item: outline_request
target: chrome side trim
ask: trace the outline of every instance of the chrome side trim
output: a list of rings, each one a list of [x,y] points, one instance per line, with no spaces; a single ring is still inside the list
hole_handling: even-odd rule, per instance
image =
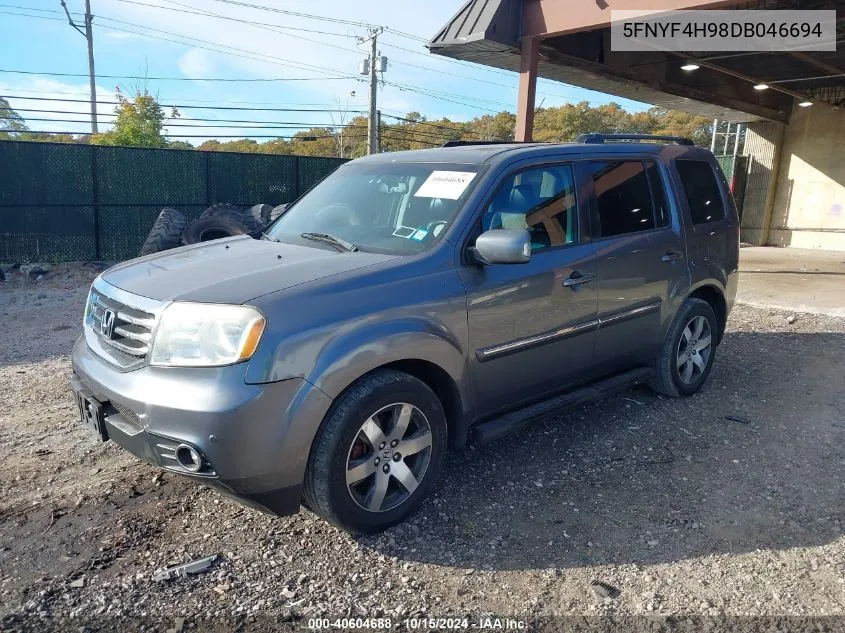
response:
[[[479,362],[486,362],[504,356],[573,336],[588,331],[597,329],[599,325],[598,319],[576,325],[564,327],[529,337],[482,349],[476,351],[476,356]]]
[[[649,313],[658,311],[662,304],[658,302],[633,309],[606,317],[599,317],[599,328],[641,316]]]
[[[570,337],[592,330],[597,330],[603,327],[658,311],[662,304],[658,302],[629,310],[606,317],[572,326],[568,326],[506,343],[481,349],[476,351],[476,357],[479,362],[486,362],[491,360]]]

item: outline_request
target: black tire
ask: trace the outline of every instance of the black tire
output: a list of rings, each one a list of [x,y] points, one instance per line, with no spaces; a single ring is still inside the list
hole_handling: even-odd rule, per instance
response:
[[[351,387],[335,402],[318,430],[311,449],[304,485],[304,504],[314,512],[340,528],[353,533],[375,533],[401,522],[417,509],[439,477],[446,451],[447,435],[445,415],[439,399],[425,383],[405,373],[393,370],[381,370],[365,377]],[[378,451],[376,446],[367,445],[361,464],[373,458],[377,468],[358,483],[364,486],[382,476],[383,468],[393,466],[394,474],[385,473],[390,492],[382,496],[386,509],[382,511],[371,511],[364,508],[347,485],[347,467],[353,451],[362,441],[362,425],[379,411],[411,405],[416,421],[409,424],[407,433],[395,449],[390,445]],[[415,454],[396,459],[396,455],[384,456],[388,452],[397,451],[420,434],[424,423],[430,431],[431,445]],[[406,487],[400,484],[397,466],[398,461],[412,469],[421,467],[415,489],[409,493]],[[401,499],[395,507],[390,507],[390,498]],[[405,461],[409,459],[426,459],[425,464]],[[391,440],[389,429],[383,429],[387,440]]]
[[[186,245],[194,244],[248,233],[247,228],[240,222],[232,218],[219,216],[209,216],[207,217],[202,217],[189,224],[185,229],[182,235],[182,243]]]
[[[713,309],[706,301],[690,298],[684,302],[672,322],[666,334],[656,362],[654,377],[649,382],[650,388],[657,393],[671,397],[691,396],[700,390],[706,381],[713,366],[719,330],[717,318]],[[695,324],[705,324],[701,334],[691,340],[689,334],[695,334]],[[696,349],[702,345],[709,335],[709,349],[700,351]],[[692,372],[688,382],[683,378],[688,365]],[[679,360],[685,357],[686,361],[682,366]],[[684,334],[688,326],[692,326],[687,335]],[[703,369],[699,369],[699,365],[703,365]],[[693,357],[698,355],[698,361]]]
[[[164,208],[155,221],[149,234],[140,250],[139,255],[148,255],[180,246],[182,234],[187,224],[187,218],[180,212],[171,208]]]
[[[229,203],[215,203],[208,207],[198,217],[203,218],[222,214],[227,215],[242,213],[243,209],[242,207]]]
[[[271,210],[270,216],[270,222],[275,221],[278,217],[282,215],[289,205],[291,203],[283,203],[285,204],[278,205]]]
[[[221,217],[228,218],[245,226],[248,232],[257,231],[263,228],[264,224],[250,213],[250,209],[246,209],[227,203],[217,203],[206,209],[200,216],[200,218],[215,217]]]
[[[244,211],[245,215],[250,215],[262,228],[270,223],[270,215],[273,209],[272,205],[266,204],[256,204]]]

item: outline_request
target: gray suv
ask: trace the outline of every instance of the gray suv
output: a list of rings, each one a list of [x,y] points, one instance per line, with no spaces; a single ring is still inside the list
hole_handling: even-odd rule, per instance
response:
[[[491,441],[546,415],[643,381],[666,396],[691,396],[705,384],[737,290],[738,218],[730,190],[712,154],[679,138],[588,135],[571,144],[448,144],[442,148],[369,156],[343,165],[293,204],[263,234],[222,239],[135,259],[107,270],[93,282],[85,311],[83,333],[74,346],[72,382],[83,420],[103,441],[110,439],[147,462],[218,488],[246,504],[279,515],[295,513],[302,504],[345,530],[374,533],[401,521],[417,508],[437,481],[447,449]]]

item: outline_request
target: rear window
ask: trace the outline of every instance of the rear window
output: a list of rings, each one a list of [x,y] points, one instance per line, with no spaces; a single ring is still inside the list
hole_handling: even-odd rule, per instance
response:
[[[721,221],[725,219],[725,209],[723,200],[713,168],[708,162],[697,160],[676,160],[676,167],[679,173],[694,225]]]

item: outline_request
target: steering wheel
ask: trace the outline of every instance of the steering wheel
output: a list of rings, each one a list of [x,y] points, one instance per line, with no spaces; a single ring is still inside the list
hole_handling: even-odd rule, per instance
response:
[[[426,228],[427,232],[434,237],[438,236],[442,230],[448,226],[449,222],[445,220],[440,220],[429,223]]]
[[[360,217],[356,210],[349,204],[344,202],[337,202],[329,205],[317,212],[313,217],[316,222],[323,226],[331,227],[339,224],[345,226],[359,226],[361,223]]]

